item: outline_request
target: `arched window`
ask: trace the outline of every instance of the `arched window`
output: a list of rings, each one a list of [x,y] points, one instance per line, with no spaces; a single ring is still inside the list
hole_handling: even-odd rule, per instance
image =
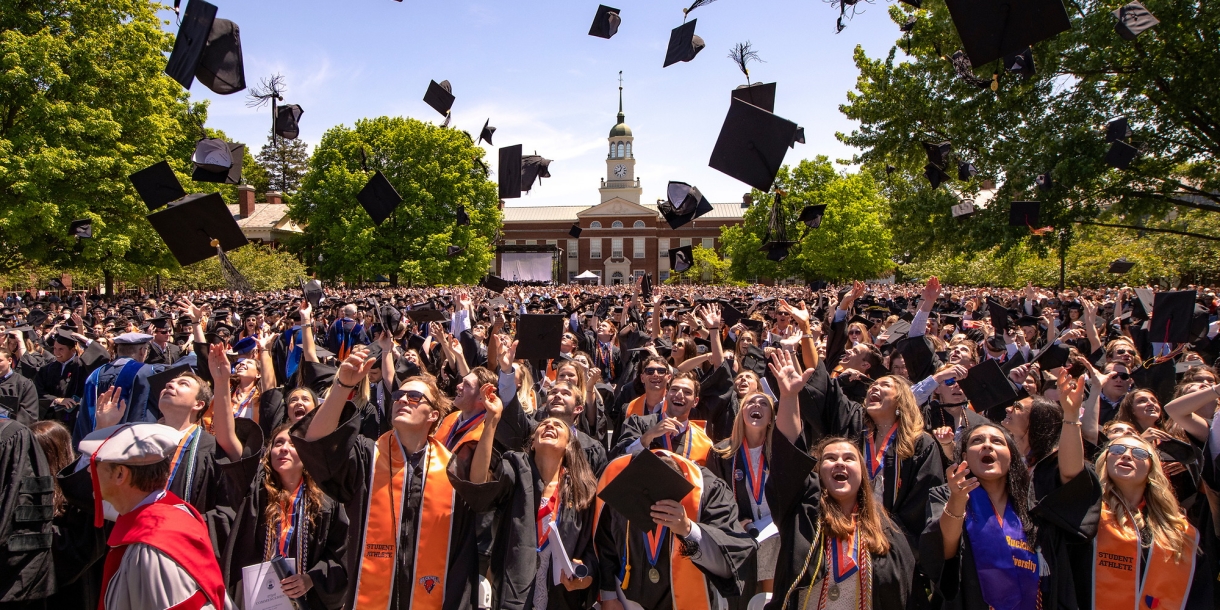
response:
[[[622,141],[618,143],[617,156],[619,158],[625,158],[625,145]]]
[[[609,150],[608,155],[610,158],[614,158],[615,146],[613,142],[609,143]]]
[[[623,274],[619,271],[615,271],[611,277],[611,281],[612,285],[618,285],[622,283],[624,278]]]
[[[627,143],[626,144],[626,157],[629,158],[632,156],[632,147],[630,142],[629,142]]]
[[[589,228],[594,229],[598,229],[602,228],[601,222],[597,221],[592,221]]]
[[[645,228],[645,224],[643,220],[638,220],[633,223],[633,228],[640,229]]]
[[[622,222],[617,220],[612,222],[611,228],[615,229],[619,229],[624,228],[624,226]]]

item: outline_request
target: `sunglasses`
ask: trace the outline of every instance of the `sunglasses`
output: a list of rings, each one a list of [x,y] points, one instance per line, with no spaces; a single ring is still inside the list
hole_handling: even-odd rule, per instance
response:
[[[648,367],[643,370],[646,375],[663,375],[669,372],[666,368],[658,367]]]
[[[1122,372],[1113,373],[1121,380],[1126,381],[1131,380],[1131,375],[1128,373]]]
[[[406,402],[410,404],[417,404],[421,402],[426,402],[431,405],[431,401],[424,392],[412,390],[399,390],[392,393],[391,397],[394,402],[397,402],[405,399]]]
[[[1114,351],[1114,355],[1136,355],[1137,353],[1136,351],[1128,349],[1117,349]]]
[[[1124,455],[1130,451],[1131,455],[1136,458],[1142,460],[1149,460],[1151,456],[1150,452],[1142,448],[1132,446],[1123,444],[1117,444],[1108,446],[1107,452],[1111,455],[1116,456],[1120,456]]]

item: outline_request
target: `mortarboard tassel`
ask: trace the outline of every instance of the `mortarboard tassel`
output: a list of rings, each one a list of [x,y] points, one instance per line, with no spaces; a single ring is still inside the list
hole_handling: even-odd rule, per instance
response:
[[[228,289],[232,291],[243,292],[254,292],[248,281],[233,265],[220,246],[219,240],[213,239],[211,243],[217,250],[222,276]]]

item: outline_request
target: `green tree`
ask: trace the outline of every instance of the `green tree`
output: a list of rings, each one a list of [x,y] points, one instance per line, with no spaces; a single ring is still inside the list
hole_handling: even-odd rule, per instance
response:
[[[796,242],[785,260],[779,263],[768,260],[761,250],[769,223],[774,193],[753,192],[754,205],[746,213],[742,224],[721,228],[722,249],[731,260],[731,277],[736,280],[797,277],[806,280],[831,280],[870,279],[885,275],[894,267],[890,257],[891,232],[885,225],[885,203],[873,179],[867,174],[837,174],[825,155],[812,160],[803,160],[795,168],[783,167],[777,177],[774,188],[781,192],[781,215],[789,240]],[[820,229],[809,229],[796,220],[804,206],[820,204],[827,206]]]
[[[246,180],[262,193],[272,190],[281,191],[287,198],[296,193],[308,168],[309,157],[307,144],[300,139],[288,140],[269,133],[267,144],[263,145],[257,157],[260,175],[256,176],[259,181]]]
[[[730,276],[730,262],[721,258],[714,249],[706,248],[697,244],[692,250],[693,262],[692,266],[683,272],[673,272],[665,283],[670,284],[689,283],[718,285],[734,283]]]
[[[261,244],[251,244],[226,254],[230,261],[250,282],[255,291],[280,290],[299,286],[299,279],[308,275],[306,267],[296,256],[285,250],[277,250]],[[174,271],[163,276],[162,287],[168,290],[220,290],[225,288],[218,257],[209,259]]]
[[[83,0],[55,0],[51,2],[6,3],[0,11],[0,271],[10,271],[40,263],[102,269],[108,281],[120,273],[173,265],[166,248],[144,218],[146,211],[126,176],[155,162],[182,153],[193,139],[186,117],[187,92],[162,73],[174,37],[164,32],[155,12],[157,6],[144,0],[87,1]],[[70,221],[83,218],[93,219],[96,238],[78,243],[66,234]]]
[[[305,233],[291,244],[325,278],[361,281],[385,274],[395,286],[401,277],[410,283],[449,284],[473,282],[486,273],[493,259],[492,240],[501,224],[496,185],[489,180],[482,160],[483,152],[465,133],[398,116],[359,120],[353,128],[338,126],[328,130],[315,150],[297,196],[289,204],[289,216],[306,227]],[[382,225],[377,227],[355,198],[376,169],[382,171],[404,200]],[[457,227],[455,215],[459,205],[464,205],[472,224]],[[460,254],[451,257],[446,254],[450,244],[464,248]],[[368,154],[368,173],[361,168],[361,149]]]
[[[1025,239],[1040,255],[1058,247],[1057,236],[1032,237],[1026,227],[1008,227],[1008,202],[1035,199],[1043,203],[1040,225],[1073,230],[1078,220],[1142,226],[1151,219],[1166,218],[1172,206],[1220,211],[1220,171],[1215,162],[1220,145],[1220,47],[1213,38],[1220,29],[1220,4],[1193,1],[1149,0],[1145,3],[1161,23],[1132,43],[1117,36],[1111,11],[1123,4],[1114,0],[1081,0],[1068,4],[1073,29],[1032,47],[1037,73],[1029,79],[1006,73],[1000,60],[973,70],[986,81],[995,76],[999,90],[975,87],[958,76],[947,58],[963,46],[943,0],[926,0],[921,10],[895,4],[888,11],[897,24],[915,14],[919,23],[882,59],[871,59],[858,46],[854,58],[861,75],[841,112],[861,125],[851,134],[837,134],[841,140],[862,150],[854,160],[879,178],[887,164],[897,170],[882,181],[893,208],[891,224],[897,235],[898,249],[909,261],[929,253],[986,251],[997,245],[1008,248]],[[953,143],[954,159],[947,171],[956,179],[958,159],[976,165],[977,177],[934,190],[922,175],[926,160],[920,141]],[[1108,119],[1125,114],[1143,154],[1128,170],[1120,171],[1103,163],[1108,146],[1103,133]],[[964,197],[972,197],[985,179],[1000,185],[991,203],[963,223],[951,218],[950,207]],[[1049,193],[1035,189],[1035,177],[1050,171],[1055,184]]]

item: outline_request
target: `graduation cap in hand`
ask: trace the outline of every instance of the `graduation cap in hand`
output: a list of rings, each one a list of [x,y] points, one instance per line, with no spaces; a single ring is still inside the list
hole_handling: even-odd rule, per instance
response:
[[[185,197],[186,193],[174,172],[167,161],[162,161],[132,174],[129,177],[138,194],[145,203],[150,211],[154,210],[171,202]]]
[[[302,280],[301,285],[302,292],[305,299],[314,309],[318,308],[324,296],[322,284],[318,280],[314,279],[307,282]]]
[[[566,317],[561,314],[525,314],[520,317],[517,324],[515,339],[520,341],[516,355],[520,359],[530,361],[552,359],[558,356]]]
[[[973,67],[978,68],[1003,57],[1021,52],[1036,43],[1053,37],[1071,28],[1071,23],[1061,0],[946,0],[947,7]]]
[[[616,8],[609,7],[605,5],[599,5],[595,18],[589,31],[589,35],[605,39],[611,39],[617,32],[621,23],[620,10]]]
[[[625,518],[639,532],[651,532],[655,527],[650,513],[652,505],[664,499],[679,502],[695,488],[683,475],[667,464],[649,450],[644,450],[631,459],[629,464],[597,495],[609,506]]]
[[[667,200],[660,202],[657,207],[672,229],[676,229],[712,211],[713,207],[697,188],[684,182],[670,181],[667,188]]]
[[[231,21],[216,18],[217,7],[203,0],[190,0],[181,20],[181,24],[164,72],[188,90],[196,78],[216,94],[225,95],[237,92],[245,88],[244,70],[239,27]]]

